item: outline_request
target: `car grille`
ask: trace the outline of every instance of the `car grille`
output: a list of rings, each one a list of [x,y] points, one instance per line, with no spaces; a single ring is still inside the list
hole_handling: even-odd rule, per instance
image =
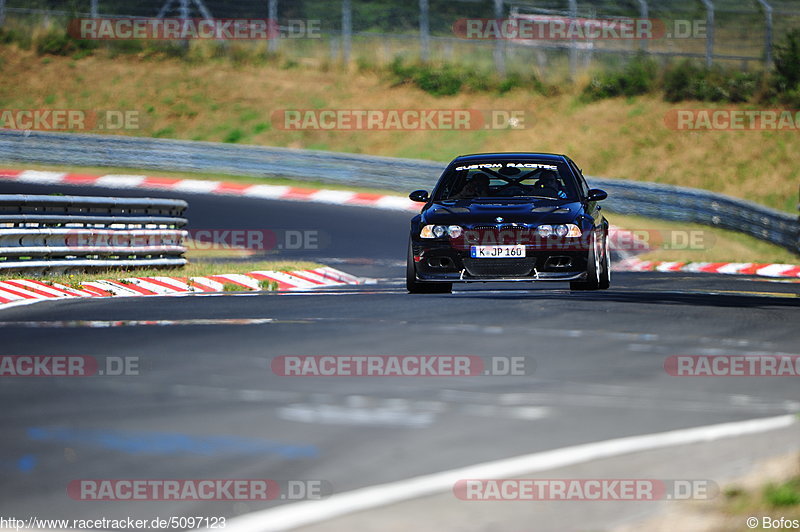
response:
[[[526,258],[522,259],[464,259],[463,263],[468,274],[474,277],[523,277],[528,276],[532,272],[536,262],[535,258]]]
[[[495,230],[524,229],[530,229],[536,226],[531,224],[515,223],[501,223],[499,224],[483,224],[473,225],[471,229],[484,230]]]
[[[498,224],[496,225],[475,225],[469,230],[465,232],[465,241],[470,244],[494,245],[497,244],[522,244],[530,242],[533,237],[532,226],[525,224]]]

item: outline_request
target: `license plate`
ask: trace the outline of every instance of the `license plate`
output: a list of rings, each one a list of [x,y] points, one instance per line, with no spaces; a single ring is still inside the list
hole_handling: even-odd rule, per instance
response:
[[[526,255],[526,249],[524,245],[497,245],[495,246],[471,246],[470,252],[471,258],[507,258],[511,259],[516,258],[524,258]]]

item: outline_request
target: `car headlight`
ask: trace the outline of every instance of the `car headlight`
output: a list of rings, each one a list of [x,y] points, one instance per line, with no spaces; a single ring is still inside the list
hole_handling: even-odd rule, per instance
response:
[[[443,226],[445,225],[426,225],[420,230],[420,238],[441,238],[445,236],[448,236],[452,238],[457,238],[461,236],[463,232],[463,228],[457,225]]]
[[[461,226],[455,225],[451,225],[447,227],[448,233],[448,235],[452,238],[459,238],[462,234],[463,231]]]
[[[540,225],[537,229],[537,234],[541,237],[548,237],[553,236],[573,238],[574,237],[580,237],[582,233],[579,227],[574,224],[559,224],[557,225]]]

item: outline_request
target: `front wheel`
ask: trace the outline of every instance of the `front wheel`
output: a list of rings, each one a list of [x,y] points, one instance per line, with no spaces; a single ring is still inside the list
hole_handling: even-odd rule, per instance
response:
[[[593,235],[591,248],[588,257],[587,264],[587,279],[584,281],[571,281],[570,286],[571,290],[595,290],[608,288],[610,285],[610,262],[607,238],[604,238],[602,252],[598,248],[596,240],[596,236]]]
[[[606,234],[604,238],[603,251],[603,263],[599,286],[600,289],[607,289],[610,287],[611,275],[611,257],[609,251],[608,234]]]
[[[452,283],[421,283],[416,278],[416,270],[414,264],[414,257],[411,242],[409,242],[407,258],[406,281],[406,286],[409,293],[416,294],[448,293],[452,293]]]

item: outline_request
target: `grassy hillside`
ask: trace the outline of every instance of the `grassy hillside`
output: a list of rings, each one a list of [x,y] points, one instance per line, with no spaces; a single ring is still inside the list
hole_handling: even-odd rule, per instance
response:
[[[87,57],[38,56],[33,52],[8,45],[0,47],[0,109],[137,109],[144,115],[143,127],[124,134],[332,150],[447,161],[458,153],[519,150],[568,152],[589,175],[661,182],[704,188],[756,201],[777,208],[794,212],[798,197],[800,137],[797,131],[756,132],[752,131],[687,132],[670,130],[663,121],[669,109],[683,108],[734,107],[704,102],[668,103],[653,95],[585,102],[577,88],[562,88],[557,95],[544,95],[518,88],[501,95],[494,92],[465,93],[439,98],[408,86],[395,86],[380,73],[326,69],[280,60],[238,65],[223,60],[194,63],[161,57],[91,55]],[[526,110],[525,130],[430,131],[282,131],[271,123],[271,112],[282,109],[431,109]]]

